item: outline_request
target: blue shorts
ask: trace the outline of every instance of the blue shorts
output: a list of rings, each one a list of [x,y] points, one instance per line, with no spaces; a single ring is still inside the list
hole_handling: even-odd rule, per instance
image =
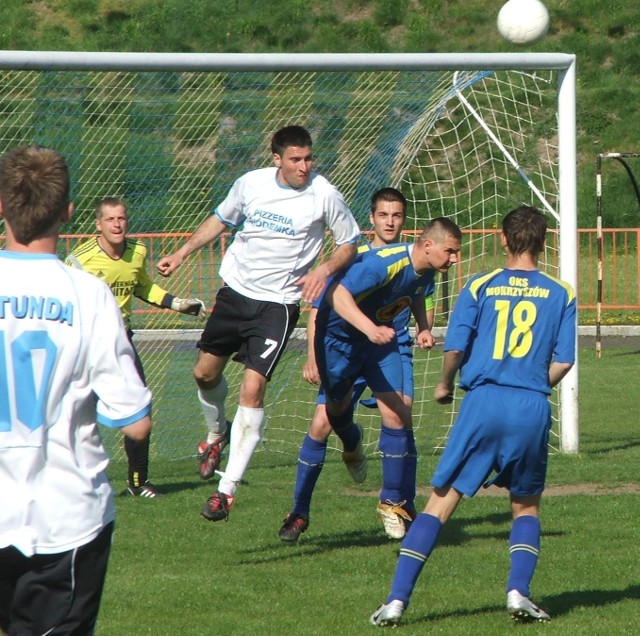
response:
[[[362,377],[374,393],[395,392],[402,392],[404,387],[402,361],[397,340],[384,345],[376,345],[365,339],[352,340],[346,341],[326,336],[316,340],[315,351],[320,379],[325,393],[332,401],[339,402],[349,393],[357,380]]]
[[[410,397],[412,401],[414,397],[413,358],[413,353],[411,343],[399,344],[403,374],[403,395]],[[355,407],[360,399],[367,386],[365,379],[361,377],[354,382],[353,387],[352,405]],[[371,397],[359,402],[368,408],[377,408],[376,397]],[[316,404],[326,404],[326,395],[323,387],[321,384],[317,397]]]
[[[440,488],[449,485],[467,496],[473,496],[482,485],[487,487],[493,484],[506,488],[515,496],[528,496],[539,495],[544,489],[547,465],[549,433],[551,425],[551,409],[547,396],[538,392],[493,385],[485,385],[470,391],[464,396],[457,419],[431,481],[433,487]],[[487,481],[492,472],[497,473],[491,480]]]

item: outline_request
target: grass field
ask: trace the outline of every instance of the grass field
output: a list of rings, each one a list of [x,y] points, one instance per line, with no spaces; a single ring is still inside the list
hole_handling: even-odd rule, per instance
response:
[[[228,523],[210,523],[199,517],[199,507],[215,485],[199,480],[193,460],[154,462],[153,477],[165,496],[158,501],[117,497],[119,518],[97,633],[101,636],[150,634],[167,635],[371,634],[376,629],[367,624],[369,614],[385,599],[392,576],[399,544],[386,538],[374,512],[380,476],[379,462],[372,460],[366,484],[354,487],[335,452],[330,455],[316,492],[310,528],[295,547],[282,545],[277,536],[281,520],[290,507],[295,471],[295,456],[264,452],[256,455]],[[591,349],[581,349],[580,384],[580,454],[573,456],[554,454],[550,459],[547,496],[543,499],[543,542],[540,562],[532,587],[533,596],[552,616],[551,624],[514,627],[506,615],[504,587],[508,566],[509,515],[506,498],[484,495],[465,501],[446,528],[418,584],[399,634],[511,634],[514,628],[532,634],[637,634],[640,617],[640,584],[636,546],[640,537],[639,484],[640,438],[637,427],[637,373],[640,348],[631,343],[623,347],[607,347],[598,361]],[[437,460],[427,439],[419,439],[422,452],[418,476],[421,506],[427,494],[426,484]],[[117,491],[124,489],[124,466],[115,463],[111,471]]]

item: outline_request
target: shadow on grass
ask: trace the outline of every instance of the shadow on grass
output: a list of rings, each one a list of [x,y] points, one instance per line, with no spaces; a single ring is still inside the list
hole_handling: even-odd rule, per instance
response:
[[[566,592],[541,598],[539,603],[540,607],[549,613],[552,620],[568,614],[577,608],[598,608],[623,602],[627,600],[640,600],[640,585],[630,585],[623,589],[617,590],[583,590]],[[428,623],[432,624],[436,622],[451,618],[458,618],[477,615],[485,613],[506,613],[506,605],[494,605],[454,610],[446,612],[432,613],[416,617],[406,616],[401,624],[406,627]]]
[[[241,552],[247,556],[239,562],[245,565],[267,563],[296,558],[302,558],[344,549],[395,546],[398,551],[402,542],[389,539],[384,533],[381,525],[368,530],[355,530],[343,532],[329,533],[307,534],[303,535],[297,543],[276,542],[271,546],[277,552],[265,555],[265,546],[244,548]],[[489,539],[508,541],[511,515],[507,512],[469,518],[452,519],[444,526],[438,542],[439,546],[458,546],[470,541]],[[469,533],[467,529],[474,524],[503,526],[501,530]],[[544,536],[559,536],[565,533],[558,532],[552,533],[546,532]]]

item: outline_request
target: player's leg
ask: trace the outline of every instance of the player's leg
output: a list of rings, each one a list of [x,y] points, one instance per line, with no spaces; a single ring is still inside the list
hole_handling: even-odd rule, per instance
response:
[[[252,300],[237,294],[237,300],[244,313],[236,316],[238,332],[242,341],[235,360],[246,365],[239,393],[239,404],[231,428],[228,461],[217,490],[202,507],[201,514],[211,521],[227,519],[229,509],[235,500],[235,494],[238,486],[261,438],[264,421],[264,396],[267,383],[282,355],[299,316],[299,308],[297,304],[290,305]]]
[[[406,509],[411,512],[415,512],[415,505],[417,470],[418,454],[413,427],[411,425],[407,430],[407,452],[403,475],[403,482],[401,488],[401,499],[407,502]],[[409,411],[409,421],[411,422],[411,414],[414,395],[413,354],[411,343],[399,344],[399,349],[402,361],[403,387],[402,393],[404,402]]]
[[[530,584],[536,568],[539,554],[541,531],[539,516],[540,495],[525,497],[511,495],[511,504],[513,520],[509,541],[510,557],[510,570],[506,588],[508,613],[515,620],[522,620],[549,621],[549,615],[534,604],[530,599]]]
[[[342,442],[343,448],[342,459],[355,482],[360,483],[366,479],[367,462],[363,446],[363,429],[354,422],[354,411],[353,390],[354,380],[360,377],[366,358],[364,352],[368,347],[368,343],[340,341],[316,331],[314,346],[318,371],[326,397],[326,406],[327,416],[332,429]]]
[[[208,318],[205,327],[197,344],[199,351],[193,370],[193,375],[198,388],[198,398],[207,428],[207,438],[198,445],[198,460],[200,476],[204,479],[209,479],[214,475],[220,463],[223,449],[228,444],[230,431],[225,414],[225,402],[227,394],[227,383],[223,373],[230,356],[239,350],[242,344],[242,339],[239,329],[245,308],[243,303],[244,297],[224,285],[217,293],[215,306]]]
[[[112,522],[92,541],[83,546],[60,554],[50,555],[37,555],[27,558],[16,550],[13,568],[19,575],[16,580],[10,611],[11,618],[10,625],[6,632],[12,634],[48,634],[60,636],[68,634],[93,634],[104,584],[113,528]]]
[[[319,393],[313,418],[308,431],[303,440],[298,455],[292,510],[286,516],[278,535],[282,541],[292,543],[296,542],[302,532],[306,530],[309,524],[311,500],[317,482],[322,470],[326,454],[327,442],[331,429],[326,412],[324,394],[321,389]]]
[[[193,371],[194,378],[198,387],[198,398],[208,431],[206,440],[202,441],[198,447],[198,459],[200,476],[204,479],[209,479],[214,475],[222,458],[222,452],[229,442],[230,432],[230,425],[225,418],[225,402],[228,388],[223,372],[229,356],[220,356],[200,349]]]
[[[154,485],[148,480],[149,464],[150,440],[150,433],[144,440],[137,440],[124,436],[123,443],[128,465],[127,484],[127,491],[130,495],[147,498],[154,498],[160,495]],[[134,363],[139,376],[146,386],[146,380],[142,363],[136,348],[133,342],[133,333],[130,329],[127,334],[134,351]]]
[[[385,531],[390,538],[401,539],[405,536],[407,528],[415,516],[414,492],[410,501],[405,498],[409,495],[407,484],[407,467],[410,463],[409,454],[409,432],[412,428],[411,424],[410,411],[401,394],[389,392],[381,393],[374,390],[382,420],[379,443],[382,466],[382,486],[377,507],[377,514],[383,523]]]
[[[416,517],[403,540],[400,551],[389,595],[384,603],[370,616],[370,622],[375,625],[394,625],[399,622],[409,603],[415,585],[421,572],[436,544],[442,527],[454,512],[462,497],[462,493],[449,486],[442,488],[436,488],[432,493],[423,512]]]

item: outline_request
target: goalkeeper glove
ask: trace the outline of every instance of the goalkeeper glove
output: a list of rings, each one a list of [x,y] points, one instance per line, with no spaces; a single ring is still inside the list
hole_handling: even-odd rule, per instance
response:
[[[198,316],[202,320],[204,320],[206,316],[206,308],[204,302],[201,300],[196,298],[184,299],[175,297],[171,304],[171,309],[178,312],[186,314]]]

